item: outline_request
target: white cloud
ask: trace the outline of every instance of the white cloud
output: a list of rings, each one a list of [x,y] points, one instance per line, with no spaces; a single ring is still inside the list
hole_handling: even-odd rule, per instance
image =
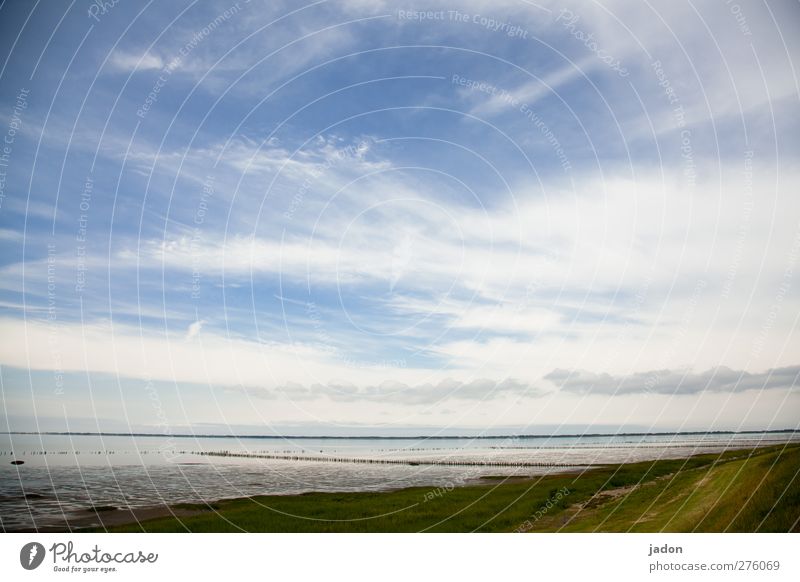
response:
[[[111,57],[109,61],[112,67],[119,71],[126,72],[138,71],[159,70],[163,68],[165,64],[161,57],[148,52],[141,54],[116,51]]]
[[[186,339],[190,340],[198,336],[204,324],[207,323],[205,320],[199,320],[190,324],[187,329],[186,335]]]
[[[529,76],[538,77],[512,88],[497,87],[498,94],[488,98],[484,95],[473,93],[473,97],[480,99],[480,103],[471,110],[471,114],[481,117],[512,111],[510,100],[518,104],[514,113],[518,115],[519,109],[523,104],[531,108],[541,99],[551,96],[556,96],[574,80],[586,77],[590,73],[604,64],[593,55],[574,62],[566,63],[559,69],[539,77],[532,71]]]
[[[543,377],[563,390],[584,394],[595,393],[615,395],[656,393],[673,395],[692,394],[703,392],[737,392],[751,390],[796,389],[800,380],[800,366],[771,369],[756,374],[721,366],[698,374],[689,370],[653,370],[625,376],[613,376],[609,374],[597,374],[583,370],[555,370]]]
[[[386,368],[349,367],[323,346],[259,342],[223,336],[207,331],[188,342],[183,334],[170,335],[162,332],[100,322],[46,324],[39,320],[0,319],[0,332],[5,337],[20,338],[14,342],[4,342],[0,350],[0,361],[3,365],[41,370],[86,371],[125,377],[226,386],[273,386],[290,382],[316,383],[333,381],[346,375],[358,382],[382,382],[385,378]],[[407,376],[409,381],[424,381],[426,373],[399,370],[399,377]]]
[[[250,396],[272,400],[279,398],[297,401],[315,400],[323,398],[336,402],[359,402],[364,401],[382,404],[399,404],[408,405],[433,404],[448,400],[489,401],[510,395],[518,397],[531,398],[541,397],[546,391],[524,382],[509,378],[497,380],[481,379],[462,381],[446,378],[435,383],[430,382],[414,385],[390,380],[386,380],[376,385],[358,386],[348,382],[333,382],[325,384],[314,384],[307,387],[294,382],[271,389],[250,389],[246,391]]]

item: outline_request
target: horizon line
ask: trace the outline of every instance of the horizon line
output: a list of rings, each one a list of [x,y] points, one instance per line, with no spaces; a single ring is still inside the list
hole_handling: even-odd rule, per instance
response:
[[[395,440],[430,439],[489,439],[528,438],[572,438],[595,437],[634,436],[657,436],[741,434],[760,434],[799,433],[800,429],[796,428],[786,428],[782,429],[748,430],[717,430],[634,432],[600,433],[538,434],[467,435],[410,435],[406,436],[390,435],[269,435],[255,434],[251,435],[243,434],[190,434],[186,433],[172,434],[137,432],[109,432],[103,431],[97,432],[75,431],[0,431],[0,434],[15,435],[64,436],[90,436],[164,438],[204,438],[279,439],[338,439],[367,440],[372,439]]]

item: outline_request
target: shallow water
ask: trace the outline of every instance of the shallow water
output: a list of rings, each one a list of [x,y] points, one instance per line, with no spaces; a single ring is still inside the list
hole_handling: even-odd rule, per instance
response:
[[[237,438],[71,435],[0,435],[0,524],[4,530],[36,528],[59,523],[81,511],[98,506],[133,508],[185,502],[209,503],[219,499],[267,494],[294,494],[312,491],[376,491],[414,486],[453,487],[485,475],[539,475],[602,463],[613,463],[685,457],[693,454],[797,440],[793,434],[760,433],[729,435],[667,435],[551,438],[547,437],[463,439],[319,439]],[[375,464],[210,456],[201,453],[221,453],[284,455],[300,457],[390,460],[415,462],[472,463],[478,466],[448,465]],[[555,463],[560,467],[480,466],[495,463]],[[25,461],[20,465],[11,465],[12,460]]]

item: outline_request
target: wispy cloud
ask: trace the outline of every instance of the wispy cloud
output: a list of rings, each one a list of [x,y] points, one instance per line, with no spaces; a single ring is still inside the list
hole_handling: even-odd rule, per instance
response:
[[[412,385],[388,380],[376,385],[367,385],[362,387],[349,383],[338,383],[316,384],[306,387],[296,383],[283,385],[271,390],[263,389],[250,389],[246,392],[255,397],[269,399],[281,398],[302,401],[323,398],[338,402],[357,402],[396,403],[407,405],[432,404],[450,400],[487,401],[510,396],[529,398],[537,398],[544,395],[546,391],[521,381],[513,379],[496,380],[482,379],[467,381],[460,381],[452,379],[444,379],[436,383],[427,383]]]
[[[750,390],[797,389],[800,382],[800,365],[771,369],[758,373],[751,373],[744,370],[736,370],[726,367],[720,367],[697,373],[696,372],[664,369],[625,375],[597,374],[582,370],[567,370],[557,369],[546,375],[543,379],[550,381],[561,390],[583,394],[605,394],[610,395],[647,394],[688,395],[706,392],[740,392]]]
[[[480,117],[512,112],[519,116],[519,108],[522,104],[531,109],[541,100],[548,97],[558,97],[560,91],[564,89],[573,81],[580,78],[584,78],[594,70],[599,68],[602,64],[595,56],[588,56],[576,62],[566,63],[557,70],[546,74],[541,77],[530,80],[521,85],[510,87],[497,87],[498,94],[487,97],[479,95],[471,95],[480,99],[480,103],[472,108],[471,113]],[[513,101],[518,104],[514,109],[508,104]],[[464,95],[470,95],[465,90]]]
[[[163,68],[165,64],[161,57],[155,54],[148,52],[140,54],[117,51],[111,57],[109,62],[114,69],[121,72],[159,70]]]

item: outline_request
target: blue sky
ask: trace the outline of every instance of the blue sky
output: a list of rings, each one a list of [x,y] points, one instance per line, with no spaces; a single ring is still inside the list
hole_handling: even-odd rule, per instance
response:
[[[797,264],[800,248],[798,157],[798,6],[792,1],[751,4],[511,2],[248,2],[94,3],[4,2],[0,6],[0,172],[0,359],[4,412],[0,429],[306,432],[342,434],[369,432],[568,430],[601,426],[652,430],[796,427],[800,418]]]

